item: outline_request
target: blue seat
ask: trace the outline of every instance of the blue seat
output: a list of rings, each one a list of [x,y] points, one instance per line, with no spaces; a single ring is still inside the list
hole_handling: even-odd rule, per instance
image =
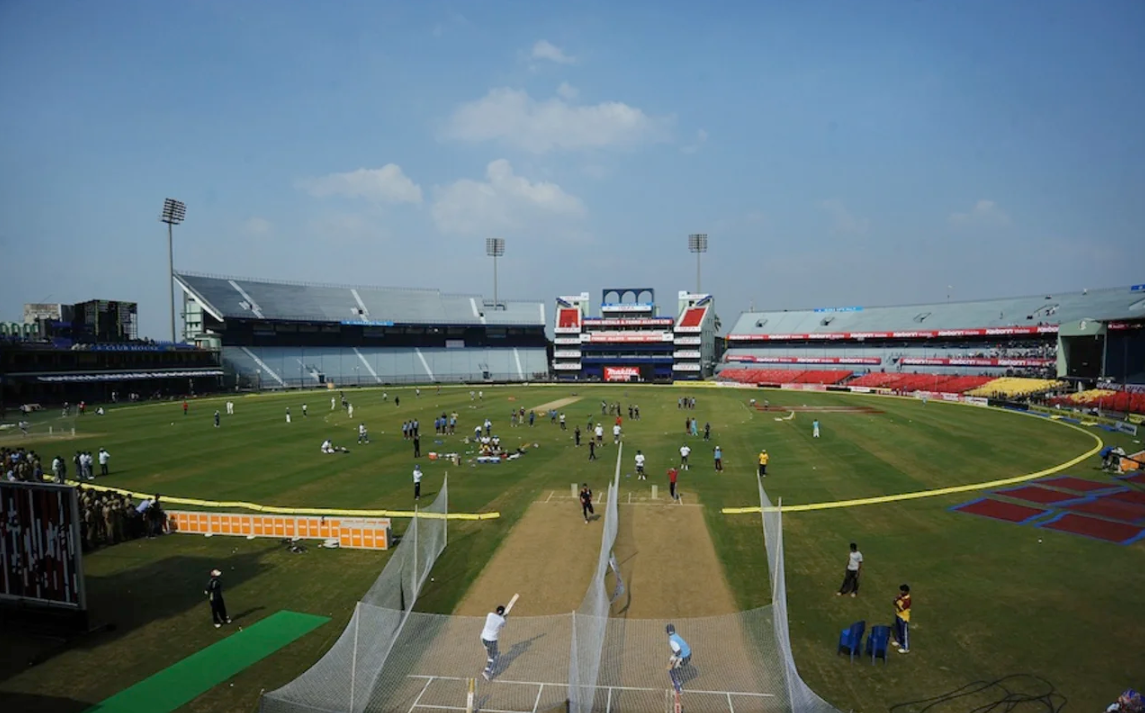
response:
[[[852,661],[856,655],[861,655],[861,645],[866,626],[865,621],[860,621],[853,624],[841,632],[837,654],[847,653]]]
[[[867,639],[866,648],[866,653],[871,656],[872,664],[881,656],[885,664],[887,660],[887,652],[891,631],[890,626],[873,626]]]

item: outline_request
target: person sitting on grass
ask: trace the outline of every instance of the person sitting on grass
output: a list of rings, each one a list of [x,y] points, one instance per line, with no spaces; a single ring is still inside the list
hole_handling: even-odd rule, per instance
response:
[[[1140,693],[1133,689],[1129,689],[1122,693],[1116,702],[1107,707],[1106,713],[1143,713],[1145,710],[1145,700]]]

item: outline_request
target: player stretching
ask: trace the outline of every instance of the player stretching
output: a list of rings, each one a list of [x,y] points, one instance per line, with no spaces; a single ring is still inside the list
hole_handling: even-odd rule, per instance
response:
[[[681,636],[677,634],[673,624],[668,624],[666,628],[671,654],[668,665],[668,669],[673,686],[678,695],[682,690],[681,669],[689,664],[691,660],[691,651],[689,646]]]
[[[506,623],[506,614],[504,606],[497,606],[495,612],[487,614],[485,625],[481,635],[481,641],[486,651],[487,663],[482,675],[487,680],[491,680],[494,674],[494,670],[499,656],[498,642],[500,634]]]
[[[590,516],[594,514],[594,509],[592,503],[592,492],[586,482],[582,487],[579,496],[582,507],[582,512],[585,524],[590,523]]]

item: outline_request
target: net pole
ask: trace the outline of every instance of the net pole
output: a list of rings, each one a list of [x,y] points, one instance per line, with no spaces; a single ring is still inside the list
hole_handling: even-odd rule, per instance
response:
[[[448,506],[442,514],[444,519],[442,548],[444,549],[448,543]],[[446,471],[444,475],[443,482],[442,491],[447,493],[448,471]]]
[[[360,619],[360,602],[355,605],[354,622],[355,627],[353,644],[351,668],[351,680],[349,700],[349,713],[353,713],[354,709],[355,695],[356,668]]]
[[[416,599],[418,593],[420,578],[418,568],[418,544],[420,527],[417,523],[419,512],[418,506],[415,503],[414,516],[414,521],[415,525],[414,529],[412,558],[413,566],[413,577],[412,600],[408,605],[408,609],[412,610],[413,603]]]
[[[571,633],[572,655],[570,660],[570,664],[572,668],[572,674],[569,678],[569,712],[574,710],[578,700],[578,696],[574,693],[579,684],[579,666],[577,660],[576,612],[574,609],[571,614]]]

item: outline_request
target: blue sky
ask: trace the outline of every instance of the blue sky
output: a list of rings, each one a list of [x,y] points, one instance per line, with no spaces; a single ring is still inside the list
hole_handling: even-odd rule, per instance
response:
[[[502,297],[544,299],[614,286],[654,286],[662,304],[674,309],[675,291],[695,286],[695,262],[685,247],[688,232],[711,234],[703,287],[714,293],[725,325],[750,304],[769,309],[913,302],[977,298],[1145,283],[1145,132],[1145,3],[1128,0],[1085,2],[736,2],[420,3],[262,1],[172,3],[0,1],[0,255],[0,319],[18,321],[24,301],[138,300],[145,334],[166,334],[166,243],[157,212],[167,195],[186,201],[188,222],[176,229],[176,268],[214,273],[322,282],[429,287],[492,294],[492,273],[483,238],[505,236],[508,248],[500,269]]]

